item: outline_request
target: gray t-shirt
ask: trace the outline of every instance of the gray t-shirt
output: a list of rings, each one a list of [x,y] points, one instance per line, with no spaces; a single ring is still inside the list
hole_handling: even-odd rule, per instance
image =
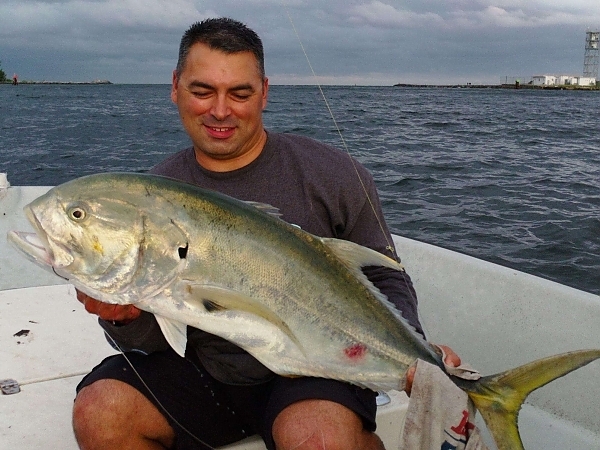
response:
[[[153,168],[151,173],[170,177],[226,194],[240,200],[264,203],[278,208],[282,215],[282,219],[318,236],[346,239],[393,257],[388,245],[394,244],[383,219],[383,215],[373,179],[366,169],[347,154],[335,148],[301,136],[269,132],[265,147],[257,159],[243,168],[228,172],[213,172],[205,170],[196,161],[193,147],[180,151]],[[188,326],[188,352],[192,347],[205,367],[218,381],[234,384],[252,384],[267,380],[273,375],[270,371],[245,351],[219,337]],[[408,274],[381,267],[365,267],[364,272],[368,277],[402,313],[404,317],[422,334],[418,319],[416,295]],[[114,327],[101,320],[103,326],[119,344],[128,349],[137,349],[148,352],[168,347],[152,315],[147,314],[126,326]]]

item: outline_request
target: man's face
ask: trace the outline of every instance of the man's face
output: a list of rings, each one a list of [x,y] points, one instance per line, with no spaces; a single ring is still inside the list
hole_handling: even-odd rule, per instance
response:
[[[183,125],[193,142],[198,162],[209,170],[226,171],[242,167],[256,158],[262,150],[266,138],[262,121],[262,112],[267,103],[268,81],[261,76],[255,56],[250,52],[227,54],[199,43],[192,45],[178,81],[174,72],[171,98],[177,105]]]

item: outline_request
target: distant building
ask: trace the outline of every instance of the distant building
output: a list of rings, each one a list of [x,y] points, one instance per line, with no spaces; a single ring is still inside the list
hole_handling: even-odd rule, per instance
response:
[[[556,77],[556,85],[562,86],[567,85],[573,85],[577,84],[575,79],[577,78],[576,76],[566,75],[561,75]]]
[[[592,77],[577,77],[577,85],[582,86],[595,86],[596,84],[596,78]]]
[[[536,75],[532,77],[529,82],[524,82],[524,77],[510,77],[510,83],[508,75],[504,84],[529,85],[544,87],[547,86],[557,87],[566,86],[594,87],[600,87],[600,81],[598,73],[600,62],[600,31],[586,31],[586,41],[584,61],[583,76],[575,75]]]
[[[587,77],[567,75],[537,75],[532,77],[532,84],[536,86],[596,86],[596,78],[592,77]]]
[[[538,86],[552,86],[556,85],[556,77],[552,75],[537,75],[532,77],[532,84]]]

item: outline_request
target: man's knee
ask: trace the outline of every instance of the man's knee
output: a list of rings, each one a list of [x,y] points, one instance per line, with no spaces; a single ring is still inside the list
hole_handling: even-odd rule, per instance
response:
[[[377,435],[364,429],[361,418],[355,413],[342,405],[333,402],[322,400],[305,400],[291,405],[283,410],[277,417],[273,424],[272,433],[278,450],[296,449],[301,450],[315,450],[319,449],[336,450],[383,450],[383,444]]]
[[[95,427],[94,423],[115,420],[115,416],[114,412],[123,408],[119,405],[124,397],[119,397],[119,393],[122,389],[118,384],[124,384],[114,380],[99,380],[83,388],[78,394],[75,400],[73,410],[73,421],[74,425]]]
[[[81,448],[119,448],[126,441],[132,442],[137,439],[161,443],[163,447],[167,447],[173,442],[174,434],[172,429],[164,417],[149,400],[133,387],[120,381],[103,378],[81,389],[75,400],[73,410],[73,427],[76,438]]]

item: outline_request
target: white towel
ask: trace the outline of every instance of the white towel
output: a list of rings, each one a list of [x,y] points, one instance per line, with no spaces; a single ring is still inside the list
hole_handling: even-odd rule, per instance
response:
[[[414,379],[401,442],[400,450],[487,450],[479,431],[473,422],[475,415],[475,409],[467,394],[455,385],[440,368],[419,359]],[[477,379],[469,367],[467,377]]]

